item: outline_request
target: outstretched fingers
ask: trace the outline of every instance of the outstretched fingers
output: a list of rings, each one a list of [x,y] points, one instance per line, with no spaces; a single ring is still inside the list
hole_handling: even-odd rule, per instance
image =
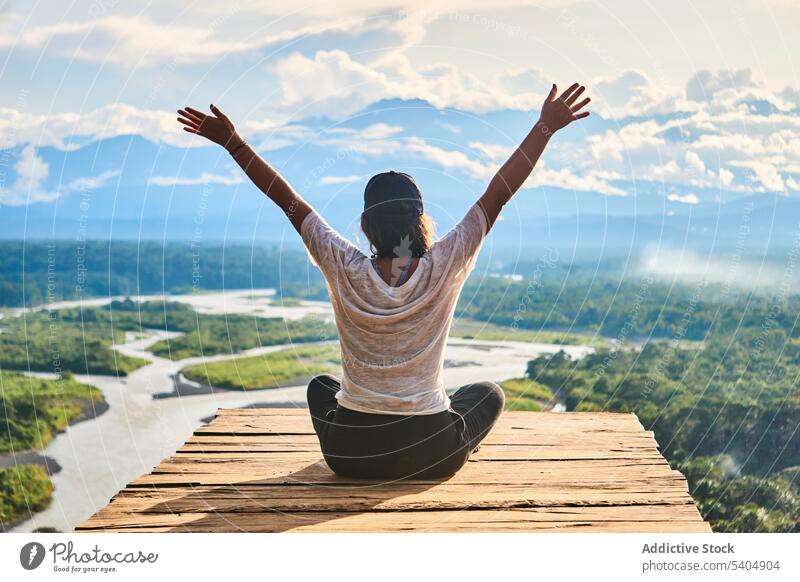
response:
[[[190,107],[186,107],[185,110],[193,116],[202,121],[203,120],[207,117],[207,114]]]
[[[572,120],[577,120],[582,119],[589,116],[590,112],[589,111],[585,111],[577,114],[573,114]]]
[[[565,102],[568,106],[572,106],[576,101],[581,94],[585,91],[585,87],[581,85],[573,92]]]
[[[200,124],[193,120],[181,117],[176,118],[183,126],[183,130],[198,134],[200,130]]]
[[[580,102],[576,104],[571,106],[571,110],[573,113],[577,113],[581,109],[587,105],[591,100],[591,99],[587,97]]]
[[[186,119],[194,122],[198,125],[202,123],[204,116],[197,115],[197,112],[189,108],[184,108],[177,111],[179,115]]]
[[[559,100],[560,100],[566,103],[572,93],[577,89],[578,89],[579,85],[578,83],[573,83],[569,88],[565,90],[559,98]]]

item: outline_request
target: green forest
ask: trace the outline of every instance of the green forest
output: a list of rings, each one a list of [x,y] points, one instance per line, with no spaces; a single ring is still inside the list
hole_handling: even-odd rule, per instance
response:
[[[0,419],[0,454],[36,449],[41,450],[52,440],[56,433],[65,430],[68,425],[83,420],[92,418],[106,410],[107,405],[99,388],[76,382],[68,372],[56,379],[44,379],[11,372],[0,371],[0,405],[4,412]],[[31,513],[44,509],[51,502],[53,487],[46,470],[38,465],[22,464],[0,469],[0,532]]]
[[[85,297],[105,297],[168,293],[187,293],[199,290],[277,288],[285,295],[321,296],[325,294],[320,272],[310,266],[302,249],[235,245],[197,245],[175,242],[163,244],[155,241],[58,241],[0,241],[0,305],[9,307],[34,306],[50,302]]]
[[[646,429],[653,430],[661,450],[672,466],[685,474],[700,511],[716,531],[800,532],[800,396],[796,388],[800,372],[800,296],[787,281],[756,292],[702,281],[671,282],[634,274],[622,275],[618,265],[577,265],[515,279],[474,274],[464,287],[451,333],[454,337],[590,345],[596,352],[576,361],[561,353],[535,359],[504,384],[509,409],[546,410],[558,401],[571,411],[634,411]],[[38,448],[93,406],[102,406],[101,394],[72,380],[70,373],[127,374],[146,363],[123,355],[112,348],[129,334],[152,328],[181,334],[152,345],[154,354],[172,359],[237,352],[259,346],[337,339],[335,326],[320,319],[289,320],[235,315],[205,315],[179,302],[123,300],[101,307],[33,312],[0,320],[0,362],[3,404],[7,409],[0,437],[0,450]],[[189,246],[91,245],[92,284],[79,290],[86,296],[197,289],[191,277],[192,259]],[[299,252],[288,261],[286,251],[212,248],[203,251],[205,267],[220,274],[206,277],[203,288],[255,288],[281,285],[278,299],[326,298],[318,273]],[[335,347],[303,346],[291,350],[199,366],[184,371],[189,378],[235,390],[278,385],[290,378],[327,370],[336,363]],[[52,289],[48,284],[47,244],[28,244],[24,263],[16,243],[7,243],[0,257],[0,301],[7,307],[44,301],[52,290],[58,298],[75,296],[76,270],[71,248],[63,253]],[[10,493],[0,493],[5,516],[19,500],[19,473],[4,472],[0,480]],[[28,378],[9,370],[61,372],[58,391],[48,381]],[[43,504],[49,493],[32,472],[33,496]],[[24,264],[26,285],[18,284]],[[109,260],[119,267],[109,271]]]
[[[91,418],[105,410],[107,406],[100,390],[95,387],[77,382],[68,372],[58,379],[45,379],[12,372],[2,371],[0,375],[0,404],[4,413],[0,418],[0,453],[44,448],[52,439],[54,434],[65,429],[67,425],[82,419]]]
[[[45,470],[40,466],[28,464],[23,464],[14,467],[0,468],[0,532],[6,531],[16,522],[31,513],[45,509],[50,503],[52,499],[53,486]]]
[[[581,359],[571,360],[564,352],[531,360],[525,374],[536,390],[543,384],[572,411],[634,411],[646,429],[653,430],[665,457],[688,477],[691,491],[701,511],[716,531],[800,532],[800,430],[800,394],[796,388],[800,372],[800,339],[795,323],[800,302],[796,296],[783,297],[766,294],[725,297],[719,289],[707,288],[701,296],[691,287],[663,285],[651,282],[629,281],[605,295],[580,286],[562,288],[545,284],[537,289],[536,297],[529,301],[525,285],[485,285],[462,311],[477,319],[492,317],[522,330],[555,328],[589,330],[616,341],[614,347],[604,347]],[[528,301],[538,307],[519,310]]]
[[[146,364],[145,360],[124,355],[114,350],[112,345],[124,342],[127,332],[138,333],[149,329],[179,333],[178,337],[157,342],[149,349],[156,355],[176,360],[196,356],[234,353],[254,347],[335,339],[337,335],[335,325],[316,318],[297,320],[240,315],[213,315],[197,313],[191,306],[179,302],[151,301],[140,303],[129,300],[112,301],[108,306],[60,309],[51,311],[39,310],[20,317],[8,317],[0,321],[0,369],[59,373],[63,371],[123,376]]]

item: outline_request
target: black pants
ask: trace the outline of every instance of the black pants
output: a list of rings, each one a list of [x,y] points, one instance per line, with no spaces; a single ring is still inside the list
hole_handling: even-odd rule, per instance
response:
[[[369,479],[428,479],[449,476],[459,470],[496,422],[503,408],[505,397],[501,388],[490,381],[465,385],[451,396],[451,410],[429,415],[396,415],[364,413],[339,406],[335,397],[340,388],[340,380],[330,375],[321,375],[314,378],[308,386],[307,399],[314,427],[326,462],[335,473],[350,477]]]

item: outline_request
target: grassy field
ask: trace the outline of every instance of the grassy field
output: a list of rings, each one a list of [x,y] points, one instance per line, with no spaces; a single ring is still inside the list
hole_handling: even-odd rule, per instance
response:
[[[188,325],[170,326],[171,330],[184,332],[182,336],[157,342],[151,346],[150,351],[156,355],[174,360],[206,355],[232,354],[251,348],[274,345],[314,342],[336,338],[338,334],[334,325],[313,317],[308,317],[298,320],[287,320],[280,318],[266,318],[242,315],[215,315],[195,314]]]
[[[33,513],[47,507],[52,499],[53,486],[46,472],[42,467],[35,465],[20,465],[15,467],[5,468],[0,468],[0,532],[4,531],[10,526]]]
[[[41,311],[27,314],[23,317],[11,317],[0,320],[0,369],[9,370],[37,371],[59,373],[64,369],[73,372],[123,376],[146,364],[145,360],[129,357],[114,351],[112,345],[124,341],[125,335],[124,330],[101,323],[92,318],[92,310],[85,310],[87,318],[64,319],[69,310],[49,312]]]
[[[322,373],[338,371],[340,363],[339,346],[327,344],[294,347],[258,356],[245,357],[189,367],[183,370],[183,374],[188,379],[221,388],[236,390],[254,390],[279,387],[295,379],[310,377]]]
[[[529,411],[539,411],[545,409],[547,405],[553,398],[553,393],[550,388],[530,379],[524,377],[511,379],[500,383],[506,395],[506,410]]]
[[[0,409],[4,411],[0,416],[0,453],[44,448],[51,440],[56,432],[63,431],[71,423],[105,409],[106,403],[100,390],[96,387],[80,383],[67,375],[59,380],[36,378],[13,372],[0,372]]]
[[[454,322],[450,332],[450,337],[488,341],[511,341],[566,345],[581,345],[595,347],[608,347],[611,343],[606,339],[596,335],[568,333],[553,331],[540,331],[510,327],[462,318]]]

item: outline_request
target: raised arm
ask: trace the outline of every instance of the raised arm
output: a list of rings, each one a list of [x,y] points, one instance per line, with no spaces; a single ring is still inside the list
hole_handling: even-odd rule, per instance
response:
[[[586,88],[575,83],[564,92],[560,97],[556,98],[557,88],[554,84],[543,105],[539,119],[522,142],[491,180],[486,191],[479,200],[487,216],[491,228],[503,207],[519,189],[531,173],[553,134],[573,121],[584,118],[589,115],[588,111],[580,112],[590,101],[589,97],[576,102]]]
[[[282,176],[255,152],[239,135],[230,119],[212,103],[210,107],[211,115],[188,107],[178,110],[179,116],[178,121],[184,125],[183,130],[206,138],[226,148],[233,158],[257,187],[282,209],[298,232],[304,219],[312,210],[311,206],[284,180]]]

